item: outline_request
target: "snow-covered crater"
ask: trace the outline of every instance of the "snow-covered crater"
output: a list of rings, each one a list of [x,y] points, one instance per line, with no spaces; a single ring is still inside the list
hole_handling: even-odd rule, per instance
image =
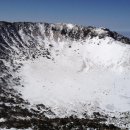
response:
[[[24,114],[25,109],[33,115],[37,116],[36,112],[41,114],[40,118],[44,116],[49,117],[48,119],[57,117],[60,119],[64,117],[76,116],[78,119],[83,117],[89,119],[95,118],[94,113],[97,112],[99,117],[107,120],[105,124],[113,124],[119,127],[129,128],[130,122],[129,124],[130,114],[130,95],[129,97],[130,89],[130,53],[130,39],[124,37],[116,33],[104,28],[86,27],[69,24],[59,24],[37,23],[25,23],[27,22],[15,23],[1,22],[0,27],[1,31],[0,36],[0,65],[2,66],[0,69],[0,82],[2,90],[0,94],[0,98],[4,99],[9,108],[7,112],[3,111],[5,116],[8,112],[12,114],[10,119],[15,117],[13,113],[21,108]],[[4,119],[8,122],[8,117],[0,117]],[[19,104],[19,107],[14,108],[15,104]],[[1,109],[5,110],[5,105],[3,105]],[[13,108],[11,113],[10,110],[11,104]],[[40,103],[42,109],[37,107]],[[20,116],[21,116],[21,113],[16,113]],[[10,96],[6,96],[9,92]],[[32,120],[32,116],[28,114]],[[10,103],[11,100],[14,103]],[[22,116],[27,116],[23,114]]]

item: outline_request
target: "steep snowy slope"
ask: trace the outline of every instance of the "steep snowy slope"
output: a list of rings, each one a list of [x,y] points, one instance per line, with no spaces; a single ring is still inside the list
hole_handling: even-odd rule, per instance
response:
[[[59,24],[37,23],[14,23],[0,22],[0,61],[1,67],[0,67],[1,103],[1,119],[4,119],[6,123],[7,113],[4,111],[6,107],[8,113],[11,113],[11,118],[8,122],[13,119],[13,120],[22,119],[33,118],[37,119],[45,117],[50,119],[72,117],[72,116],[79,119],[102,119],[101,124],[105,124],[107,125],[112,124],[118,127],[125,128],[129,128],[130,126],[130,73],[130,39],[129,39],[109,30],[104,28],[86,27],[69,24]],[[97,129],[100,126],[95,125]],[[13,110],[9,111],[12,106]],[[89,126],[93,127],[90,123]],[[25,128],[32,127],[29,126]]]

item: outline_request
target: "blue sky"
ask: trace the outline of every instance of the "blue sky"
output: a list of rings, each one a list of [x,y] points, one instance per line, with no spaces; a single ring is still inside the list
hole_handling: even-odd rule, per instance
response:
[[[14,21],[37,21],[44,22],[59,23],[61,22],[78,24],[87,26],[90,25],[99,27],[100,26],[106,27],[116,31],[130,31],[130,0],[0,0],[0,21],[9,21],[13,22]]]

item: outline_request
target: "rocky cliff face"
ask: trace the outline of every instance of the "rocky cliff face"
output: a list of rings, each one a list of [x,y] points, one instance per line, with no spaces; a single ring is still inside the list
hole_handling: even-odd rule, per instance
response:
[[[78,104],[80,108],[67,110],[69,113],[68,115],[61,109],[55,112],[51,105],[43,102],[37,103],[32,104],[28,97],[22,93],[25,87],[30,85],[28,82],[27,86],[24,82],[27,82],[23,78],[28,76],[20,72],[26,70],[26,66],[25,62],[28,61],[34,62],[38,59],[42,57],[44,59],[43,62],[48,64],[41,64],[47,66],[52,65],[50,68],[53,66],[52,62],[55,62],[57,67],[58,65],[61,70],[60,60],[64,64],[71,64],[75,66],[69,68],[73,73],[73,68],[79,67],[81,62],[82,62],[81,66],[83,66],[78,70],[86,73],[90,68],[104,67],[104,69],[109,68],[113,66],[117,68],[129,68],[130,59],[129,57],[130,39],[109,30],[105,28],[85,27],[76,25],[68,24],[56,24],[42,23],[20,22],[14,23],[4,22],[0,22],[0,120],[0,127],[2,128],[6,127],[11,128],[17,128],[25,129],[23,128],[41,129],[45,129],[49,130],[54,129],[59,129],[63,130],[68,129],[83,129],[90,128],[105,129],[103,128],[112,129],[117,129],[120,127],[128,128],[130,125],[129,118],[130,120],[130,111],[127,110],[122,112],[116,112],[116,117],[112,112],[112,114],[104,112],[101,106],[99,109],[97,105],[93,108],[90,104],[90,109],[86,108],[82,111],[76,112],[85,104],[81,105]],[[60,72],[59,73],[59,77],[63,76],[60,70],[55,67],[56,73]],[[126,89],[128,88],[126,84],[130,85],[129,84],[129,76],[128,78],[128,82],[122,81],[126,85]],[[48,68],[47,72],[43,70],[43,73],[50,73],[49,77],[52,76]],[[87,109],[88,111],[92,109],[92,114],[88,114]],[[38,79],[42,80],[40,74],[40,77],[38,73]],[[112,46],[112,49],[108,47],[108,49],[107,45]],[[101,56],[105,53],[106,58]],[[128,98],[129,99],[125,91],[122,90]],[[60,116],[61,114],[65,115],[61,118]],[[36,85],[34,81],[35,86],[40,85],[36,83]],[[102,46],[100,50],[98,46]],[[53,85],[57,87],[57,83]],[[63,61],[61,60],[65,58],[66,60]],[[86,102],[87,105],[91,102]],[[36,79],[34,77],[31,81]],[[112,56],[110,54],[112,50]],[[66,57],[62,57],[63,54]],[[66,82],[69,82],[68,78]],[[73,79],[69,80],[73,82]],[[76,84],[72,84],[73,87]],[[111,124],[114,122],[113,126]],[[67,85],[65,80],[66,87]],[[104,52],[104,48],[106,51]],[[82,61],[79,59],[83,59]],[[34,72],[34,74],[38,72]],[[80,76],[82,77],[82,73]],[[45,79],[44,75],[42,75]],[[30,80],[26,78],[28,81]],[[71,89],[67,90],[70,91]]]
[[[15,52],[25,51],[27,51],[23,49],[30,49],[31,51],[31,48],[36,49],[37,46],[40,46],[40,44],[44,45],[45,39],[50,40],[57,41],[55,42],[61,41],[65,41],[69,40],[74,41],[85,41],[88,37],[90,38],[99,37],[99,39],[102,39],[106,37],[110,37],[116,40],[126,44],[130,44],[130,39],[118,34],[118,33],[110,31],[109,29],[103,28],[98,29],[94,27],[85,27],[76,25],[62,24],[56,24],[40,23],[20,22],[16,23],[0,22],[0,37],[1,43],[0,47],[1,51],[1,57],[2,59],[4,54],[8,55]]]

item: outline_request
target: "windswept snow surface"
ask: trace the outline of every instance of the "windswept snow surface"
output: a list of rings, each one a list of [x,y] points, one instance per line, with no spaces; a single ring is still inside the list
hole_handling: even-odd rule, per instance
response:
[[[130,72],[129,68],[130,60],[130,47],[127,45],[113,40],[113,39],[107,37],[103,39],[96,38],[88,39],[84,42],[66,42],[56,43],[52,42],[53,46],[52,51],[51,50],[53,59],[49,59],[42,57],[40,57],[34,60],[30,60],[22,62],[23,66],[18,74],[21,78],[21,83],[25,86],[19,90],[22,94],[24,98],[28,100],[32,105],[41,104],[41,103],[48,107],[59,117],[63,117],[73,115],[80,117],[86,112],[90,115],[95,111],[115,112],[123,112],[130,111]]]

